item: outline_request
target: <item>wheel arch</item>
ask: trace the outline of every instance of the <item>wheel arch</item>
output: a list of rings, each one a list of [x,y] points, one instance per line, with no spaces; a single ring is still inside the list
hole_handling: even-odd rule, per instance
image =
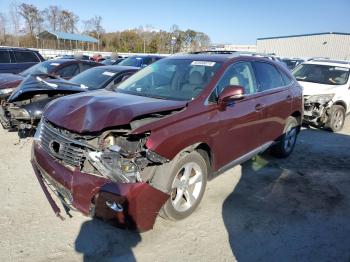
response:
[[[345,111],[345,113],[346,113],[348,109],[346,103],[345,102],[341,100],[338,100],[332,104],[334,105],[338,105],[343,107]]]

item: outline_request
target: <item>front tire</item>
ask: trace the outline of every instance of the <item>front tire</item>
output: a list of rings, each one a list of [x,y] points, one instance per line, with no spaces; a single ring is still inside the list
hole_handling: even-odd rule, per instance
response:
[[[333,132],[338,132],[343,128],[345,120],[345,108],[339,105],[333,105],[330,109],[330,114],[329,119],[325,125],[325,128],[330,130]]]
[[[180,159],[175,164],[171,171],[171,175],[168,182],[170,197],[164,205],[161,211],[161,216],[167,219],[174,220],[181,220],[191,215],[198,206],[202,199],[206,186],[208,174],[208,170],[206,162],[202,155],[198,151],[193,151]]]
[[[280,139],[271,149],[271,153],[275,156],[281,158],[285,158],[289,156],[292,152],[294,148],[299,130],[299,125],[297,119],[293,117],[288,117],[284,130],[284,132]]]

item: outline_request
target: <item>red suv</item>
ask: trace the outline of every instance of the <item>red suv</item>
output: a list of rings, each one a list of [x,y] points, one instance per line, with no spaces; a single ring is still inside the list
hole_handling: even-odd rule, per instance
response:
[[[204,52],[169,56],[143,69],[113,89],[89,92],[63,97],[52,102],[46,110],[37,131],[33,145],[32,164],[39,181],[56,214],[60,211],[48,192],[47,187],[51,187],[67,208],[74,208],[87,215],[113,220],[118,226],[133,227],[142,230],[151,229],[158,214],[165,218],[177,220],[187,217],[194,211],[202,199],[206,186],[207,180],[269,148],[277,157],[287,157],[293,150],[302,120],[302,89],[287,69],[270,60],[255,56],[245,56],[238,53],[227,53],[221,54]]]

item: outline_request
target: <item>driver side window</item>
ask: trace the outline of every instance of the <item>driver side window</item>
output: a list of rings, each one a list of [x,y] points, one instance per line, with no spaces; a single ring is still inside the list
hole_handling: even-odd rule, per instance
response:
[[[247,94],[252,94],[256,93],[256,81],[254,75],[252,66],[250,62],[238,62],[228,67],[224,74],[219,81],[216,88],[217,90],[217,95],[220,94],[223,89],[228,86],[233,85],[238,85],[243,87],[244,89],[244,93]]]

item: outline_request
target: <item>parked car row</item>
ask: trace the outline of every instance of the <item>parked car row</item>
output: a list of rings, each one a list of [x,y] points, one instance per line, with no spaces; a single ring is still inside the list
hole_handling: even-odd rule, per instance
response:
[[[292,153],[305,115],[305,121],[321,127],[328,127],[338,132],[343,124],[342,120],[350,105],[348,101],[339,102],[338,90],[349,91],[349,64],[332,61],[311,61],[300,64],[292,73],[280,60],[267,56],[225,51],[208,51],[174,55],[165,58],[136,56],[125,59],[117,65],[105,66],[100,65],[85,71],[68,80],[55,77],[44,78],[37,74],[27,76],[6,101],[4,116],[13,128],[35,130],[31,162],[39,183],[56,215],[61,216],[61,210],[50,194],[49,189],[60,199],[65,211],[77,210],[84,214],[110,221],[121,227],[136,229],[142,231],[151,229],[157,216],[176,221],[187,217],[193,213],[201,202],[208,181],[235,165],[242,163],[259,153],[268,150],[276,157],[287,157]]]

